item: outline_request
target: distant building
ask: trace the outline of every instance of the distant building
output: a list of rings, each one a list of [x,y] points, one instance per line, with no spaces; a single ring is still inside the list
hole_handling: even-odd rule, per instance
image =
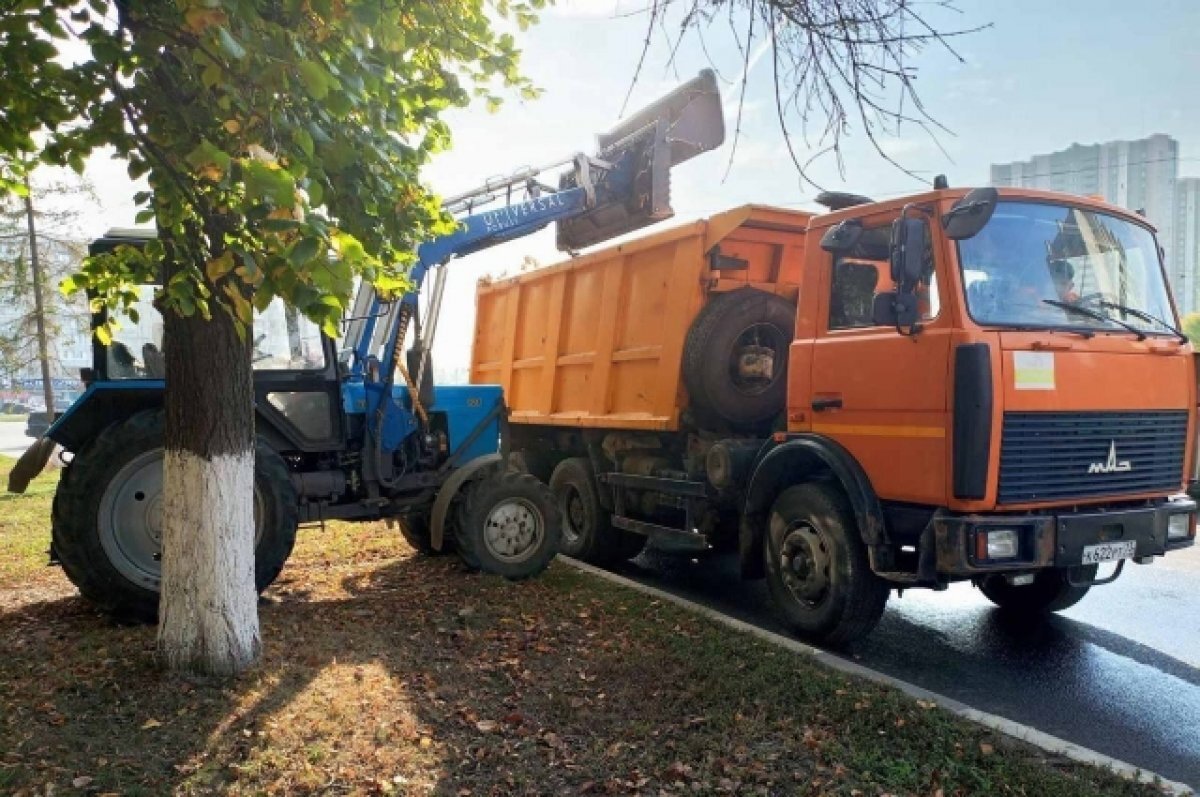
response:
[[[991,185],[1042,189],[1102,197],[1108,202],[1143,213],[1158,229],[1160,246],[1164,249],[1168,274],[1181,312],[1190,312],[1197,308],[1197,273],[1200,250],[1195,229],[1195,213],[1190,239],[1177,233],[1184,216],[1176,210],[1186,191],[1179,186],[1196,178],[1178,179],[1179,145],[1175,139],[1165,134],[1156,134],[1143,139],[1087,145],[1074,144],[1065,150],[1033,157],[1029,160],[991,166]],[[1200,188],[1193,186],[1187,190],[1194,201]]]
[[[1200,177],[1188,177],[1177,180],[1175,203],[1175,262],[1168,262],[1168,268],[1179,281],[1183,289],[1176,293],[1181,312],[1192,312],[1200,308]]]

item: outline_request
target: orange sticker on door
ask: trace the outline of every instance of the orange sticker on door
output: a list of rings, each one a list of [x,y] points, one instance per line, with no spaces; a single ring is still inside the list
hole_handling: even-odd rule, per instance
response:
[[[1055,364],[1053,352],[1027,352],[1019,351],[1013,353],[1014,377],[1014,385],[1016,390],[1055,390]]]

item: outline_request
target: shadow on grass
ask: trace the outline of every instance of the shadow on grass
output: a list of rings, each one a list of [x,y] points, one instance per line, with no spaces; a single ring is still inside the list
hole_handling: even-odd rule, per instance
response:
[[[578,785],[608,775],[601,755],[585,772],[571,763],[571,729],[590,737],[607,727],[611,743],[620,739],[620,715],[588,723],[581,716],[605,688],[596,681],[628,674],[572,660],[578,647],[597,652],[605,646],[588,643],[570,594],[538,581],[517,584],[466,572],[455,558],[391,560],[374,569],[327,563],[289,569],[260,605],[265,664],[250,675],[219,685],[166,674],[155,666],[153,627],[115,625],[77,597],[29,603],[0,616],[0,793],[42,793],[51,782],[59,794],[117,792],[124,794],[260,792],[415,793],[457,794],[474,784],[485,783],[485,791],[542,793],[539,784]],[[565,691],[545,674],[573,679]],[[569,729],[565,737],[544,731],[550,726]]]
[[[197,683],[162,673],[153,663],[153,628],[113,626],[75,597],[30,603],[0,616],[0,793],[42,793],[51,782],[59,793],[184,794],[541,794],[574,793],[765,794],[935,793],[1057,795],[1150,794],[1141,787],[1044,758],[883,688],[854,681],[646,598],[602,585],[559,566],[538,580],[516,584],[465,572],[456,559],[391,558],[366,531],[345,539],[377,550],[346,555],[313,547],[285,572],[260,609],[265,644],[263,668],[226,685]]]

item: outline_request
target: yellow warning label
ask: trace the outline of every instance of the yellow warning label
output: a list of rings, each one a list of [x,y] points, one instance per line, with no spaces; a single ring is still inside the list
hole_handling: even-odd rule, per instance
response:
[[[1053,352],[1014,352],[1013,356],[1014,372],[1014,385],[1016,390],[1055,390],[1055,365]]]

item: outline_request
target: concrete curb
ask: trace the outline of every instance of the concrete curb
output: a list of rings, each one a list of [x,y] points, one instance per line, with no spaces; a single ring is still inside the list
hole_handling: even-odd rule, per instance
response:
[[[652,597],[666,601],[732,629],[747,634],[794,653],[806,656],[838,671],[895,688],[916,699],[932,702],[953,714],[1025,742],[1052,754],[1060,755],[1073,761],[1109,769],[1127,778],[1162,787],[1166,793],[1184,797],[1195,797],[1196,792],[1186,784],[1169,780],[1125,762],[1040,731],[1032,727],[992,714],[975,709],[958,701],[858,664],[791,638],[755,626],[689,600],[560,554],[557,559],[578,570]]]

